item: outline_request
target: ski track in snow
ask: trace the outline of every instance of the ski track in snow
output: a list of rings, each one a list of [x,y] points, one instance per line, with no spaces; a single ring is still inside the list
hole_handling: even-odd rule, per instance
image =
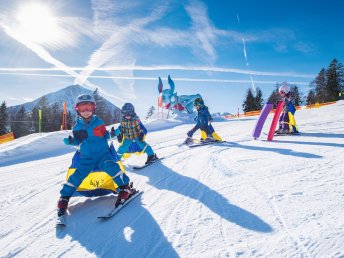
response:
[[[257,118],[243,118],[214,123],[214,128],[227,143],[208,145],[192,149],[181,145],[193,124],[172,125],[152,129],[146,140],[163,160],[142,170],[133,170],[131,166],[143,164],[147,156],[132,156],[124,162],[134,186],[145,192],[108,221],[101,221],[96,217],[112,209],[114,198],[110,196],[95,198],[76,197],[71,199],[66,228],[55,228],[56,204],[66,171],[70,164],[74,149],[63,146],[60,142],[69,132],[60,132],[29,136],[1,145],[0,152],[1,211],[0,216],[0,257],[117,257],[121,256],[130,257],[344,257],[344,225],[342,218],[344,207],[342,160],[344,153],[344,120],[343,111],[344,101],[318,109],[297,111],[296,117],[301,133],[300,137],[278,136],[270,143],[263,134],[259,140],[253,140],[250,134]],[[271,114],[262,130],[266,132],[272,118]]]

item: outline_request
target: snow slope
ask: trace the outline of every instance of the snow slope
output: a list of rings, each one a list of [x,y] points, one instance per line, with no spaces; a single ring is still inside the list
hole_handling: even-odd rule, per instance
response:
[[[179,146],[192,124],[155,121],[146,125],[152,131],[146,138],[160,157],[165,157],[163,161],[136,172],[131,166],[144,163],[146,156],[132,156],[125,162],[130,178],[144,193],[109,221],[100,221],[96,218],[112,208],[113,197],[85,198],[73,198],[70,205],[67,228],[57,230],[54,223],[56,203],[59,196],[59,191],[75,149],[62,145],[62,139],[68,132],[31,135],[0,146],[0,257],[200,257],[344,257],[344,190],[343,158],[344,154],[344,101],[317,109],[297,111],[296,117],[302,135],[277,137],[271,142],[266,141],[266,134],[258,140],[252,140],[251,133],[256,121],[256,117],[213,123],[216,130],[228,143],[211,145],[191,149]],[[270,115],[263,130],[267,132],[272,116]]]

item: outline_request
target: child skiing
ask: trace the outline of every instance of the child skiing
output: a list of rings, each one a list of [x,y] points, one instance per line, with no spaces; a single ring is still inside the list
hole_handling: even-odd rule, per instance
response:
[[[290,87],[285,83],[279,88],[279,93],[282,98],[284,102],[283,112],[282,113],[279,119],[279,128],[276,132],[276,134],[295,134],[299,133],[297,127],[296,122],[294,116],[296,109],[291,100],[292,95],[291,97]]]
[[[121,170],[119,166],[110,154],[108,142],[107,141],[110,137],[109,132],[106,130],[104,122],[95,115],[96,103],[93,97],[90,95],[85,94],[77,97],[75,106],[78,116],[76,123],[73,128],[73,137],[64,138],[64,143],[68,145],[80,145],[80,157],[79,162],[74,173],[69,177],[67,181],[63,186],[60,192],[61,196],[58,201],[58,216],[61,220],[67,209],[69,200],[82,182],[89,174],[93,168],[98,167],[112,177],[117,186],[119,186],[119,192],[116,205],[123,203],[133,195],[133,191],[129,185],[129,177]]]
[[[199,129],[201,130],[201,141],[205,142],[218,141],[222,141],[221,137],[215,132],[213,126],[212,127],[211,123],[213,120],[209,112],[208,107],[204,105],[204,102],[202,98],[196,98],[194,101],[194,107],[195,107],[197,111],[197,115],[195,118],[196,124],[187,134],[187,138],[185,142],[185,144],[191,144],[193,141],[192,137],[195,132]]]
[[[144,138],[147,133],[147,130],[141,122],[138,116],[136,115],[134,107],[131,103],[125,103],[121,109],[122,115],[122,120],[120,125],[115,131],[113,127],[111,130],[111,136],[117,136],[118,142],[121,144],[117,151],[119,158],[120,158],[126,153],[145,152],[147,155],[147,160],[145,164],[153,163],[158,158],[153,151],[152,147],[145,142]]]

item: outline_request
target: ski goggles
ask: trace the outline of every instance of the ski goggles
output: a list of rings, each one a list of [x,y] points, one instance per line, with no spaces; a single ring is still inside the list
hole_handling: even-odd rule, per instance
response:
[[[122,115],[125,117],[132,117],[133,115],[133,113],[131,112],[122,112]]]
[[[77,105],[75,109],[79,112],[86,112],[86,111],[90,112],[95,110],[95,105],[92,103],[81,103],[83,104],[79,104],[78,107]]]

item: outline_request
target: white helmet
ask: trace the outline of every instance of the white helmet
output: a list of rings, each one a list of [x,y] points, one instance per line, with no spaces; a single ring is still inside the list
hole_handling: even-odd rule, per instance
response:
[[[88,94],[83,94],[78,96],[75,102],[75,106],[74,108],[77,112],[79,115],[79,107],[77,107],[81,104],[85,103],[89,103],[93,105],[93,113],[94,113],[96,108],[96,104],[95,100],[93,96]]]
[[[288,94],[290,91],[290,87],[286,84],[284,84],[280,86],[279,89],[279,93],[284,92],[286,94]]]
[[[95,100],[93,96],[88,94],[83,94],[78,96],[75,102],[75,106],[76,108],[79,104],[84,103],[91,103],[95,105],[96,107],[96,103]]]

